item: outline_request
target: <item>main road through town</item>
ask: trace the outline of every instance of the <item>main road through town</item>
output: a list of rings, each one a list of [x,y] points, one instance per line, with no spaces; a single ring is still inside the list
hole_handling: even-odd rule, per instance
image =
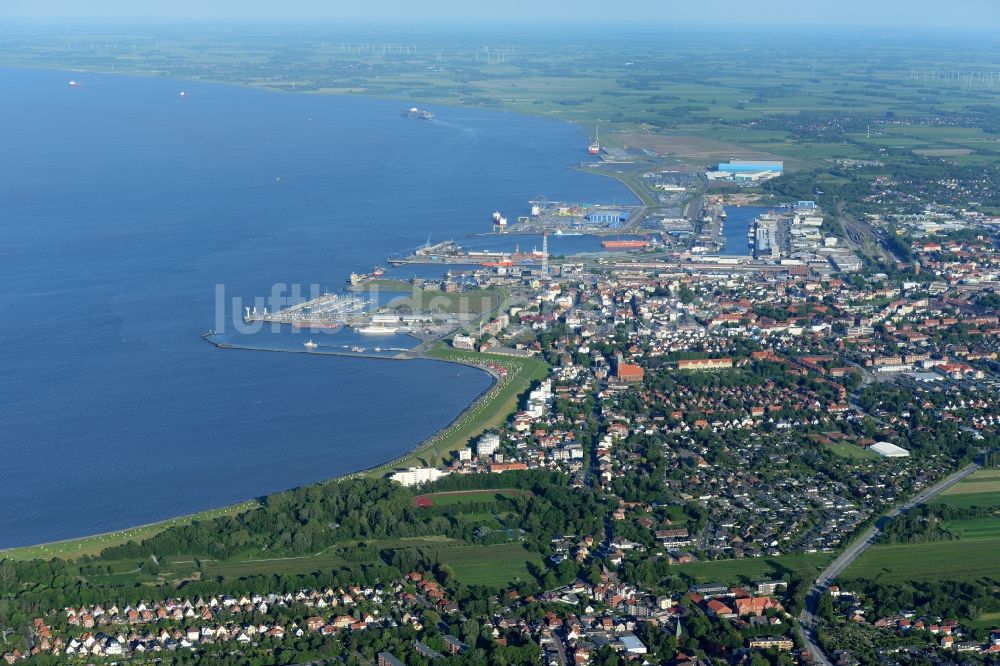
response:
[[[814,658],[814,662],[823,666],[831,666],[831,661],[816,642],[817,621],[815,613],[819,599],[832,582],[875,542],[882,532],[883,527],[887,521],[936,496],[959,482],[980,468],[979,464],[971,463],[964,468],[916,494],[913,498],[882,516],[870,527],[844,550],[818,577],[809,590],[804,608],[799,617],[803,641]]]

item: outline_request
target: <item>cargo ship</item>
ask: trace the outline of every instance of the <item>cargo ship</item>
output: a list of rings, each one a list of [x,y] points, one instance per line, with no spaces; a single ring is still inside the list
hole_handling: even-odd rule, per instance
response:
[[[589,155],[599,155],[601,148],[599,140],[599,126],[596,130],[595,137],[594,141],[589,145],[588,150]]]
[[[493,229],[502,232],[506,230],[508,221],[499,211],[494,211],[492,218],[493,220]]]
[[[425,120],[433,120],[435,117],[432,112],[414,107],[402,110],[401,115],[411,118],[415,118]]]
[[[643,249],[649,246],[650,242],[641,240],[608,240],[602,242],[602,247],[606,249]]]

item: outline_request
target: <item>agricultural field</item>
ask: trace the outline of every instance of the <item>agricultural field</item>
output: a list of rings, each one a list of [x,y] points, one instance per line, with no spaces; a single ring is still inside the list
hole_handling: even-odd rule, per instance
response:
[[[860,578],[885,583],[896,583],[910,581],[940,581],[949,580],[973,582],[985,577],[996,578],[998,574],[997,555],[1000,551],[1000,536],[992,537],[928,543],[891,545],[878,545],[871,548],[842,574],[845,579]]]
[[[945,521],[944,527],[955,534],[960,536],[963,541],[973,539],[989,539],[1000,538],[1000,517],[994,518]]]
[[[951,541],[873,546],[844,573],[846,578],[863,578],[887,583],[911,580],[939,581],[944,580],[974,581],[985,576],[996,578],[1000,571],[997,554],[1000,550],[1000,515],[991,517],[945,521],[943,526],[961,538]],[[969,476],[937,497],[934,502],[960,508],[977,507],[1000,507],[1000,469],[982,469]]]
[[[965,110],[970,104],[989,105],[1000,99],[1000,88],[990,68],[997,61],[990,40],[963,40],[950,36],[877,36],[826,31],[822,36],[752,30],[718,36],[691,28],[672,31],[665,42],[662,30],[637,26],[579,28],[560,34],[540,26],[504,31],[418,33],[373,27],[344,33],[248,25],[244,31],[220,34],[206,26],[122,28],[116,33],[89,33],[85,27],[66,27],[60,35],[12,28],[0,50],[0,64],[119,72],[241,84],[297,93],[366,94],[444,105],[477,107],[553,117],[580,124],[590,136],[594,127],[639,132],[668,130],[737,144],[762,153],[795,156],[789,149],[788,136],[756,123],[765,116],[835,113],[904,119]],[[994,150],[995,144],[981,134],[943,131],[957,128],[924,127],[922,133],[887,131],[871,138],[921,150]],[[838,139],[816,141],[807,148],[836,156],[854,149]]]
[[[1000,469],[983,469],[976,472],[958,484],[947,490],[938,497],[937,501],[961,508],[976,506],[981,507],[1000,507]]]

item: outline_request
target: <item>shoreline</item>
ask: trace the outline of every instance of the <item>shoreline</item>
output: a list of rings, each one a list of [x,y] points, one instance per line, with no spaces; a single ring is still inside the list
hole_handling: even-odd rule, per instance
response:
[[[69,560],[90,555],[97,555],[103,549],[132,541],[151,537],[170,528],[202,520],[209,520],[225,515],[242,513],[260,507],[260,498],[314,485],[325,485],[372,475],[380,471],[387,471],[430,449],[437,440],[443,437],[460,423],[468,414],[481,405],[501,382],[501,378],[496,372],[475,363],[454,358],[438,358],[422,352],[406,358],[365,356],[358,354],[326,354],[333,356],[353,356],[359,358],[371,358],[393,361],[424,360],[462,365],[480,370],[491,377],[491,383],[448,423],[406,451],[385,462],[302,486],[295,486],[231,504],[115,530],[22,546],[0,549],[0,560],[7,559],[21,560],[61,558]],[[209,340],[206,333],[202,339],[220,349],[282,353],[311,353],[292,350],[271,350],[222,345]]]
[[[210,334],[202,334],[201,338],[219,349],[283,353],[310,353],[318,355],[402,361],[420,359],[457,364],[481,370],[491,377],[491,383],[467,404],[450,422],[402,453],[385,462],[366,468],[338,475],[310,484],[295,486],[234,503],[137,525],[80,536],[0,549],[0,559],[22,560],[63,558],[69,560],[97,554],[105,548],[150,537],[172,527],[234,513],[241,513],[257,507],[261,498],[312,485],[322,485],[376,474],[404,464],[426,467],[436,466],[432,457],[429,462],[419,459],[421,454],[440,455],[433,449],[475,411],[501,395],[502,390],[515,383],[516,373],[512,372],[503,379],[497,372],[471,360],[462,360],[461,356],[440,357],[432,355],[433,350],[441,351],[440,343],[427,350],[424,341],[414,347],[414,351],[403,351],[391,356],[358,353],[252,348],[210,340]],[[444,107],[495,113],[511,113],[507,110],[391,95],[379,95],[363,91],[334,92],[326,91],[289,91],[262,84],[243,83],[225,80],[197,79],[169,76],[172,80],[194,84],[230,86],[276,93],[364,97],[385,100],[412,100]],[[105,76],[146,78],[162,78],[158,72],[117,71],[44,65],[0,63],[0,67],[19,70],[94,74]],[[497,409],[479,416],[469,424],[470,439],[490,427],[489,422],[501,412],[502,404]],[[544,361],[484,353],[481,358],[499,363],[527,361],[547,367]],[[580,123],[554,116],[515,111],[523,115],[563,123],[580,128]],[[640,203],[641,199],[624,181],[620,181]],[[512,396],[506,396],[502,402],[507,403]]]

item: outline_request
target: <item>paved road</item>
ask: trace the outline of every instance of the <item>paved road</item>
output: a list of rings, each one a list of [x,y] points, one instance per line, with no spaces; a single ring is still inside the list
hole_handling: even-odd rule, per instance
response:
[[[925,502],[948,489],[980,468],[980,464],[973,463],[920,492],[908,501],[882,516],[850,545],[820,574],[811,587],[807,596],[805,607],[799,618],[802,629],[802,638],[808,650],[813,654],[815,662],[824,666],[830,666],[831,662],[818,645],[815,634],[817,623],[814,613],[820,597],[833,581],[876,541],[882,531],[882,527],[888,520]]]

